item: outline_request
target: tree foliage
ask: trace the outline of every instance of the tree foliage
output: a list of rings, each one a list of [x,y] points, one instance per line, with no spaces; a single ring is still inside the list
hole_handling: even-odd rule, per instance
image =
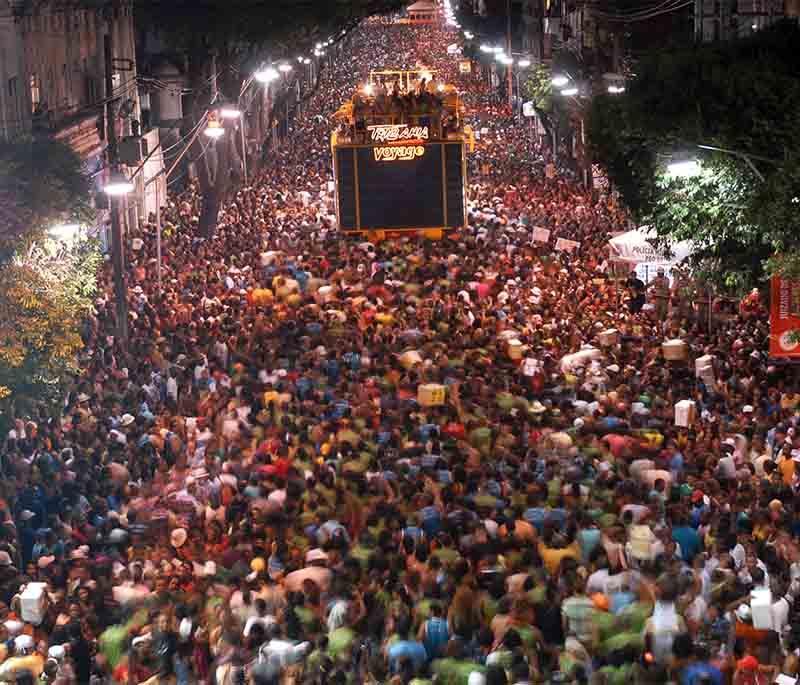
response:
[[[82,344],[80,333],[81,325],[91,306],[96,287],[96,276],[100,258],[97,246],[87,240],[70,248],[56,243],[47,237],[48,228],[62,221],[87,222],[92,216],[89,179],[83,171],[80,159],[67,145],[49,139],[28,140],[0,143],[0,318],[0,430],[5,430],[14,413],[33,403],[59,401],[70,376],[76,369],[77,355]]]
[[[97,285],[97,271],[101,258],[96,245],[87,240],[69,251],[57,250],[49,251],[34,245],[25,255],[19,255],[0,268],[0,430],[5,430],[15,413],[20,413],[35,403],[54,405],[62,399],[66,386],[77,369],[78,354],[82,346],[81,327],[91,308]]]
[[[92,213],[90,202],[90,180],[84,171],[81,160],[75,152],[65,144],[51,139],[31,139],[0,143],[0,264],[5,263],[28,242],[41,238],[51,225],[63,220],[78,221],[88,219]]]
[[[526,99],[532,103],[536,109],[548,113],[552,111],[552,74],[549,66],[540,62],[535,65],[529,72],[523,84],[523,94]]]
[[[402,0],[271,0],[172,0],[168,3],[157,0],[135,0],[135,13],[140,26],[154,29],[166,38],[166,42],[187,66],[192,101],[185,126],[190,129],[209,105],[209,84],[213,81],[225,97],[236,99],[246,78],[264,61],[296,57],[310,52],[318,42],[337,41],[365,17],[402,8],[406,3]],[[197,141],[192,157],[198,165],[198,177],[204,203],[199,222],[199,231],[208,237],[215,230],[219,207],[228,189],[234,162],[244,153],[228,135],[213,145],[209,155]],[[285,105],[285,100],[276,97],[272,106]]]
[[[187,49],[200,44],[212,49],[219,48],[229,49],[231,45],[238,45],[243,52],[262,52],[266,49],[283,48],[306,49],[319,40],[323,41],[368,16],[400,9],[406,4],[403,0],[294,0],[172,0],[167,3],[156,0],[135,0],[136,17],[151,22],[176,39],[178,49]]]
[[[795,136],[800,127],[800,53],[800,28],[794,23],[780,23],[747,39],[717,44],[709,44],[653,55],[640,62],[624,96],[600,95],[592,103],[587,130],[593,157],[603,165],[626,203],[641,223],[651,224],[664,239],[694,239],[698,249],[694,260],[725,286],[738,289],[761,283],[770,269],[799,261],[791,252],[797,249],[796,236],[800,235],[800,213],[795,199],[800,195],[800,146]],[[700,177],[688,179],[668,178],[665,167],[675,153],[701,156],[703,172]],[[738,155],[698,150],[698,143],[735,151]],[[758,174],[751,169],[742,154],[751,155]],[[779,259],[767,262],[776,253],[784,255]]]

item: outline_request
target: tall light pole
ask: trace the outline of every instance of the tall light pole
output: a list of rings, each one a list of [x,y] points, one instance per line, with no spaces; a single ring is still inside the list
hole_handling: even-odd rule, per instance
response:
[[[517,110],[518,117],[521,117],[522,111],[522,95],[520,85],[520,75],[521,71],[529,68],[532,63],[530,59],[524,58],[517,61],[516,66],[519,68],[515,71],[516,83],[516,90],[519,103]]]
[[[114,87],[113,78],[113,48],[111,31],[104,36],[105,87],[106,99],[106,132],[108,148],[108,160],[110,171],[109,182],[104,190],[108,194],[112,239],[112,260],[117,336],[124,345],[128,339],[128,315],[123,237],[120,214],[120,198],[128,194],[133,190],[133,186],[120,171],[116,133],[116,111],[113,96]]]
[[[510,57],[512,54],[511,14],[511,0],[507,0],[507,53]],[[509,106],[513,109],[513,60],[507,64],[507,86],[509,98]]]

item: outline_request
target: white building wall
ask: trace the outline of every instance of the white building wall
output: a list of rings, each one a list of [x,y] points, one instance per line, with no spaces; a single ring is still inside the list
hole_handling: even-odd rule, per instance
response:
[[[10,4],[7,0],[0,0],[0,139],[11,139],[30,130],[30,108],[27,98],[27,85],[25,81],[24,58],[19,26],[15,21]]]

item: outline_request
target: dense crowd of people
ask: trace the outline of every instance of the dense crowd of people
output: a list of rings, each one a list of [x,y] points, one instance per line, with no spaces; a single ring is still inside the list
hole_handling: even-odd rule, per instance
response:
[[[129,237],[131,341],[117,341],[109,275],[86,328],[81,370],[58,418],[42,414],[19,420],[3,444],[0,519],[0,681],[59,684],[391,684],[661,683],[750,685],[800,673],[800,636],[793,628],[800,569],[797,536],[800,393],[765,354],[767,323],[757,311],[711,329],[692,307],[689,292],[642,290],[608,276],[606,240],[628,224],[622,211],[546,170],[546,154],[477,77],[459,75],[445,48],[457,38],[447,30],[367,23],[324,73],[318,93],[252,185],[239,190],[223,208],[215,237],[202,241],[195,232],[201,200],[193,189],[173,198],[164,213],[163,287],[157,286],[155,226],[150,222]],[[375,244],[350,240],[336,233],[328,140],[337,93],[352,92],[371,67],[411,68],[427,65],[461,88],[480,141],[470,160],[469,229],[436,242],[413,238]],[[420,396],[419,386],[446,388],[443,403]],[[664,356],[664,340],[683,340],[683,354]],[[694,359],[707,361],[698,377]]]

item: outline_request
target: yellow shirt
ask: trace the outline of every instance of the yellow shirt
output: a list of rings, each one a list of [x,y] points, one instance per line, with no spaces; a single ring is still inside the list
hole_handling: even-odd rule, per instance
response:
[[[29,656],[12,657],[4,662],[0,668],[0,678],[9,679],[13,679],[16,673],[26,670],[31,672],[38,679],[43,671],[44,663],[44,658],[38,654],[34,654]]]
[[[784,459],[778,466],[779,469],[783,478],[784,483],[788,486],[792,486],[794,480],[795,470],[795,463],[793,459],[789,458],[790,459]]]
[[[787,410],[785,409],[793,410],[797,408],[798,404],[800,404],[800,395],[794,393],[790,394],[786,394],[782,395],[780,405],[782,409]]]
[[[557,571],[562,559],[567,558],[580,559],[580,549],[577,541],[564,548],[550,548],[544,545],[541,541],[538,546],[539,553],[545,566],[550,574],[554,575]]]

